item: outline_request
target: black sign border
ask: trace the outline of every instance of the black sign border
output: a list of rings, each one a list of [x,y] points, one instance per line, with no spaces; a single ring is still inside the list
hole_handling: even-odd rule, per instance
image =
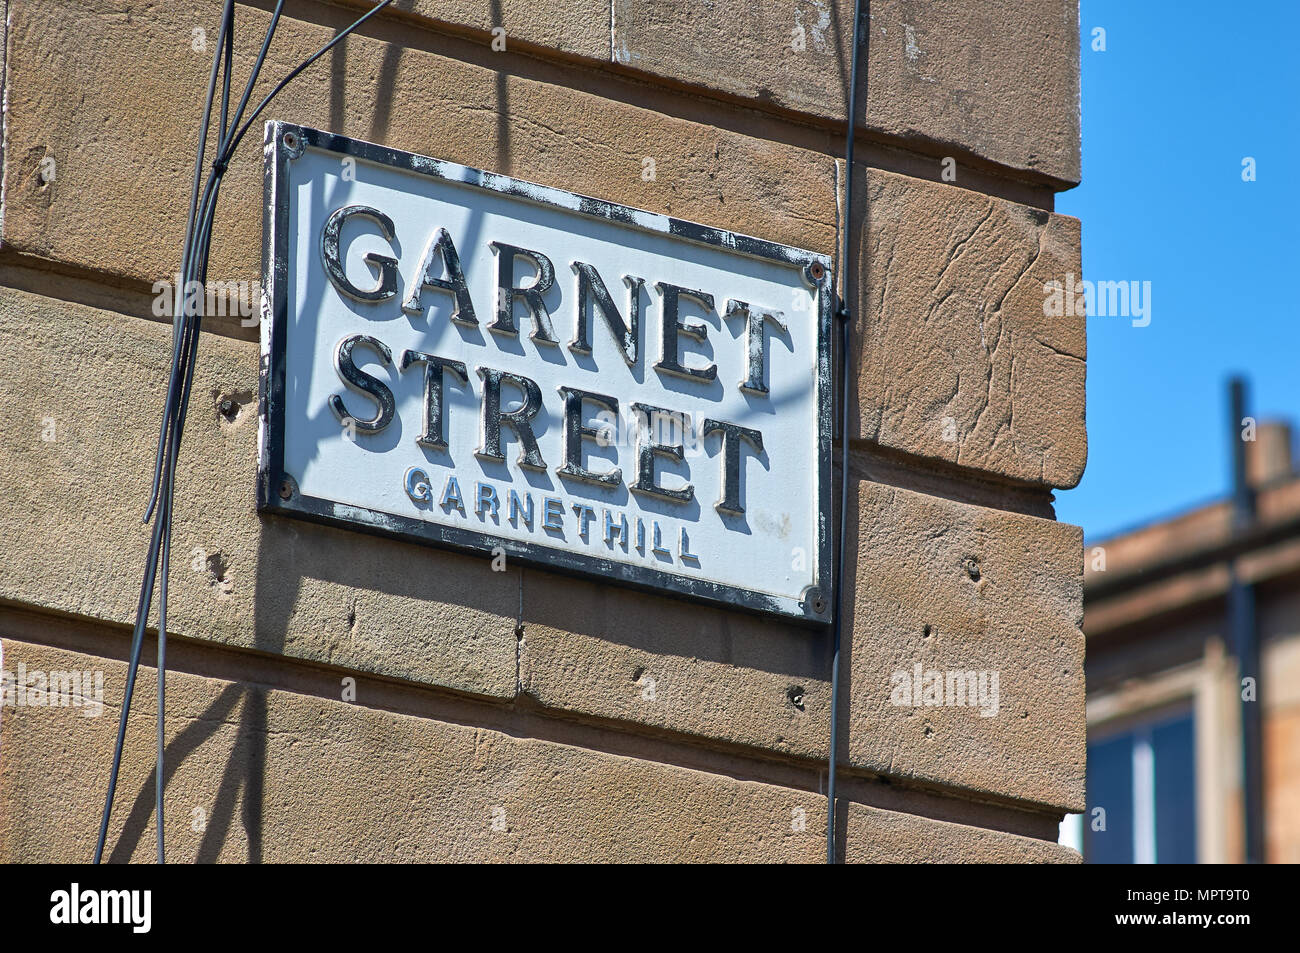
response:
[[[830,259],[824,255],[641,210],[290,123],[266,122],[264,145],[263,271],[259,408],[260,427],[257,503],[260,512],[305,519],[416,543],[436,545],[491,558],[495,547],[529,566],[628,586],[644,591],[813,624],[829,624],[833,602],[831,559],[831,357],[832,287]],[[817,291],[818,374],[815,382],[818,432],[815,487],[818,521],[815,586],[809,587],[798,600],[580,553],[335,502],[302,494],[283,466],[289,229],[289,163],[309,147],[475,188],[498,192],[535,203],[799,268],[805,282]]]

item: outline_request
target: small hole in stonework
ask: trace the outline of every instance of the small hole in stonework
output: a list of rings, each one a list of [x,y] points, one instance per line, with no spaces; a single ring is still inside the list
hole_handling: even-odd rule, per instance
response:
[[[639,682],[646,670],[644,666],[637,666],[632,675],[632,682]]]
[[[221,593],[229,595],[233,589],[233,581],[230,577],[230,570],[229,563],[224,554],[217,552],[206,557],[205,562],[209,585]]]
[[[226,581],[226,574],[228,567],[225,557],[219,552],[207,556],[206,563],[208,571],[217,583]]]
[[[933,629],[931,625],[927,624],[923,626],[923,630],[922,634],[924,639],[928,640],[932,637],[933,633]]]
[[[926,725],[924,729],[924,736],[927,740],[931,739],[934,735],[934,730],[932,726]]]
[[[797,709],[801,711],[805,711],[804,696],[804,689],[799,686],[791,686],[787,691],[787,697],[790,703]]]
[[[238,424],[245,415],[245,411],[253,405],[254,396],[251,391],[242,389],[225,392],[212,391],[212,395],[215,408],[220,422],[223,427]]]
[[[981,577],[981,572],[978,560],[974,557],[967,557],[963,563],[963,567],[971,580],[978,582]]]

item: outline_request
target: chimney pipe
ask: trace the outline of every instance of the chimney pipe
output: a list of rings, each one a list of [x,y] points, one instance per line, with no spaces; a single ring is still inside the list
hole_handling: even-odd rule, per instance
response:
[[[1246,461],[1247,479],[1250,486],[1257,489],[1282,481],[1293,475],[1293,458],[1292,454],[1293,440],[1292,428],[1288,422],[1278,420],[1260,421],[1257,425],[1255,441],[1246,443]]]

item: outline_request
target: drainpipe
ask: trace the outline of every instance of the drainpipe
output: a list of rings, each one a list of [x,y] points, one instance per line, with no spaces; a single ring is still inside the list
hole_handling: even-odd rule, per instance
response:
[[[1228,597],[1228,624],[1234,653],[1238,659],[1239,692],[1245,696],[1246,679],[1253,680],[1254,690],[1252,700],[1241,699],[1240,710],[1243,791],[1243,822],[1246,863],[1264,863],[1264,828],[1263,795],[1260,658],[1254,587],[1241,580],[1238,562],[1234,560],[1229,566],[1231,580]],[[1242,434],[1246,414],[1245,381],[1235,376],[1228,385],[1231,412],[1230,429],[1233,471],[1232,516],[1232,533],[1237,536],[1249,532],[1256,520],[1255,492],[1248,478],[1246,444]]]

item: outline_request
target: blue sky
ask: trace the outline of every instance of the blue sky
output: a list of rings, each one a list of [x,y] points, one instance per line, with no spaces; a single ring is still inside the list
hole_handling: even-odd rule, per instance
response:
[[[1057,211],[1082,219],[1084,279],[1151,282],[1150,325],[1136,328],[1127,317],[1089,317],[1087,403],[1089,461],[1078,489],[1057,492],[1057,518],[1081,525],[1090,540],[1176,513],[1228,492],[1226,380],[1235,371],[1249,378],[1249,410],[1256,418],[1300,417],[1300,112],[1299,1],[1275,0],[1224,5],[1197,0],[1082,0],[1081,19],[1083,185],[1058,196]],[[1256,181],[1242,181],[1243,158],[1256,161]],[[1093,51],[1093,29],[1104,28],[1106,51]]]

